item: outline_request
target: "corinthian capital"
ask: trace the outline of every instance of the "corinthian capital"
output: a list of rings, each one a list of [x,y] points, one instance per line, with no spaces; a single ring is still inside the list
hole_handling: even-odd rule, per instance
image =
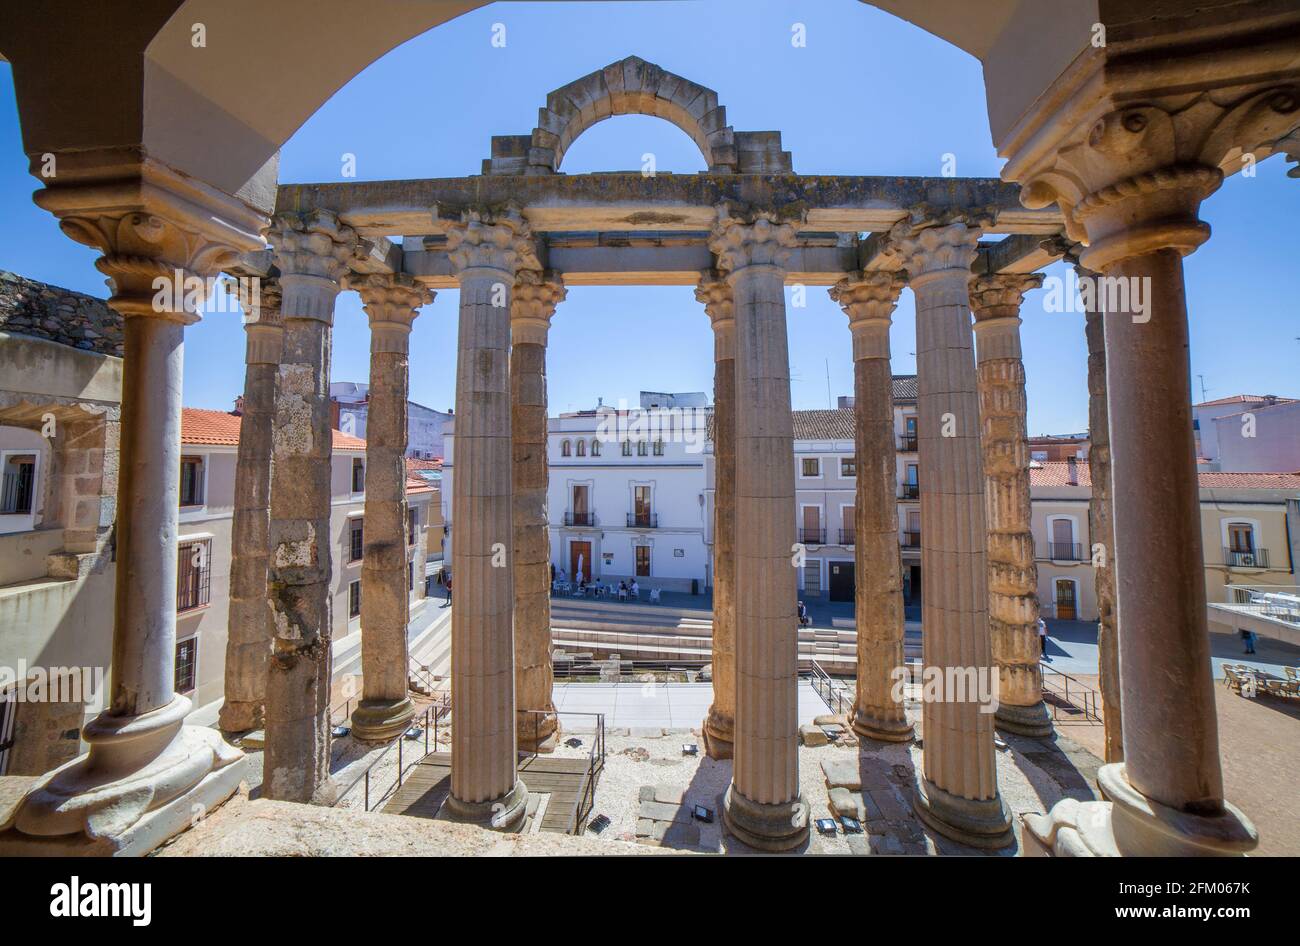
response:
[[[550,322],[559,303],[567,297],[567,290],[558,274],[536,270],[521,270],[517,274],[511,297],[511,344],[546,344]]]
[[[521,269],[540,269],[530,228],[517,209],[495,214],[478,210],[464,211],[457,220],[449,223],[447,237],[448,257],[458,272],[478,268],[498,270],[512,277]]]
[[[1041,273],[1020,274],[996,273],[974,277],[969,287],[970,307],[977,322],[998,319],[1018,319],[1024,295],[1027,291],[1041,287],[1044,278]]]
[[[412,325],[420,307],[432,303],[435,295],[432,291],[416,283],[409,274],[372,273],[368,274],[350,274],[344,277],[343,288],[358,291],[369,320],[373,351],[407,352]]]
[[[969,278],[970,268],[976,257],[978,240],[982,229],[990,223],[986,217],[957,215],[937,220],[926,219],[920,220],[905,219],[891,228],[888,239],[890,247],[902,262],[914,286],[936,274],[944,272],[955,272]]]
[[[267,235],[272,247],[275,266],[279,269],[282,289],[282,314],[284,318],[332,320],[334,301],[351,261],[363,253],[367,245],[352,228],[342,224],[332,212],[319,210],[308,213],[284,213],[276,216]]]
[[[750,266],[768,265],[783,268],[787,265],[795,240],[795,226],[787,222],[781,222],[772,213],[739,214],[724,206],[719,208],[719,216],[708,242],[709,248],[717,257],[719,269],[731,273]]]
[[[887,271],[863,271],[844,277],[828,290],[830,297],[839,304],[849,319],[850,328],[856,331],[870,322],[882,321],[887,330],[901,291],[906,284],[906,278],[902,273]]]
[[[694,292],[696,300],[704,305],[706,314],[710,319],[715,332],[734,328],[734,297],[732,289],[728,283],[724,274],[717,270],[709,270],[702,273]]]

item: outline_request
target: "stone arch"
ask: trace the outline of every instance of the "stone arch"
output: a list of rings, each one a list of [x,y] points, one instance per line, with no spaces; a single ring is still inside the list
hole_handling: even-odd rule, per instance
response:
[[[635,114],[656,116],[673,123],[691,138],[700,150],[711,173],[791,173],[791,155],[781,150],[780,132],[736,132],[727,124],[725,107],[719,104],[716,92],[632,55],[593,72],[549,93],[531,135],[495,136],[492,140],[492,156],[483,163],[485,175],[558,174],[564,155],[575,140],[592,125],[616,115]]]

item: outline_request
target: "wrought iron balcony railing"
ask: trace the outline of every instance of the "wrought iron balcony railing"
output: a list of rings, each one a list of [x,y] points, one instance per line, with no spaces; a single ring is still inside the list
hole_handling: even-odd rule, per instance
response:
[[[918,531],[904,531],[902,534],[902,547],[910,549],[919,549],[921,546],[921,533]]]
[[[799,528],[799,540],[801,543],[818,545],[825,544],[826,538],[826,534],[824,529],[819,529]]]
[[[1046,558],[1055,561],[1083,561],[1083,546],[1079,543],[1066,543],[1050,541],[1046,543]]]
[[[595,527],[596,523],[596,517],[594,513],[590,512],[566,512],[564,515],[564,525],[571,527]]]
[[[902,452],[917,452],[918,448],[918,436],[915,434],[905,434],[899,437],[899,450]]]
[[[845,529],[841,528],[839,531],[839,541],[841,546],[851,546],[855,545],[855,529]]]
[[[628,513],[626,517],[627,527],[632,528],[658,528],[657,514],[641,513]]]
[[[1224,564],[1230,567],[1259,568],[1269,568],[1269,550],[1261,548],[1245,550],[1239,550],[1225,547],[1223,551],[1224,555]]]
[[[906,483],[902,486],[901,493],[901,498],[908,500],[914,500],[919,498],[919,484]]]

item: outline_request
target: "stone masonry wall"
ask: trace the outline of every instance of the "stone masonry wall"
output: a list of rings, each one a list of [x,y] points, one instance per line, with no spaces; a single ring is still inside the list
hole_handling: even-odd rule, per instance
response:
[[[103,300],[0,270],[0,330],[45,339],[80,349],[119,357],[123,355],[123,329],[121,316],[108,307]]]

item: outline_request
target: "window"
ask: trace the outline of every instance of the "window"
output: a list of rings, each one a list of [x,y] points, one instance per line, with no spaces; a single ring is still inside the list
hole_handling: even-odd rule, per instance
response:
[[[903,494],[905,499],[915,499],[919,498],[919,468],[917,464],[908,464],[906,470],[906,480]]]
[[[586,440],[578,440],[576,443],[576,455],[583,458],[586,454]]]
[[[1228,525],[1229,544],[1230,550],[1237,553],[1250,553],[1254,551],[1254,537],[1252,524],[1231,521]]]
[[[177,641],[175,653],[175,665],[174,688],[176,692],[183,694],[194,691],[196,681],[198,637],[191,637],[186,639]]]
[[[348,610],[349,618],[354,618],[359,617],[361,610],[361,582],[357,580],[349,584]]]
[[[413,560],[408,560],[407,573],[408,571],[408,592],[412,592],[414,588],[414,564]]]
[[[560,453],[562,457],[569,457],[571,454],[571,448],[570,441],[566,440],[561,441],[561,446]]]
[[[639,577],[650,577],[650,547],[645,545],[635,546],[635,575]]]
[[[637,455],[642,457],[647,456],[647,446],[646,441],[642,440],[637,443]]]
[[[849,478],[856,477],[856,457],[851,458],[841,458],[840,465],[840,474],[842,478]]]
[[[3,467],[3,486],[0,495],[0,515],[30,515],[33,510],[33,501],[35,482],[36,454],[11,454],[5,457]]]
[[[419,517],[419,509],[412,507],[408,507],[407,514],[407,541],[408,545],[415,545],[417,542],[417,532]]]
[[[652,526],[651,486],[634,486],[634,520],[632,525],[645,528]]]
[[[349,562],[356,562],[362,560],[364,549],[364,540],[363,536],[364,522],[363,518],[359,517],[350,520],[350,535]]]
[[[354,458],[352,462],[352,475],[351,492],[358,493],[364,492],[365,484],[365,464],[363,458]]]
[[[208,605],[210,597],[210,544],[208,540],[182,541],[178,546],[177,599],[177,613],[196,609]]]
[[[597,457],[601,456],[600,441],[596,439],[593,439],[591,445],[591,456]]]
[[[180,492],[180,507],[186,507],[199,506],[203,505],[204,462],[202,457],[190,456],[182,456],[181,461]]]
[[[626,440],[621,443],[622,455],[629,458],[632,454],[632,447],[631,442]]]
[[[654,456],[664,456],[664,445],[662,440],[657,440],[654,445]]]
[[[820,476],[820,462],[819,458],[803,458],[801,468],[801,475],[807,478]]]

